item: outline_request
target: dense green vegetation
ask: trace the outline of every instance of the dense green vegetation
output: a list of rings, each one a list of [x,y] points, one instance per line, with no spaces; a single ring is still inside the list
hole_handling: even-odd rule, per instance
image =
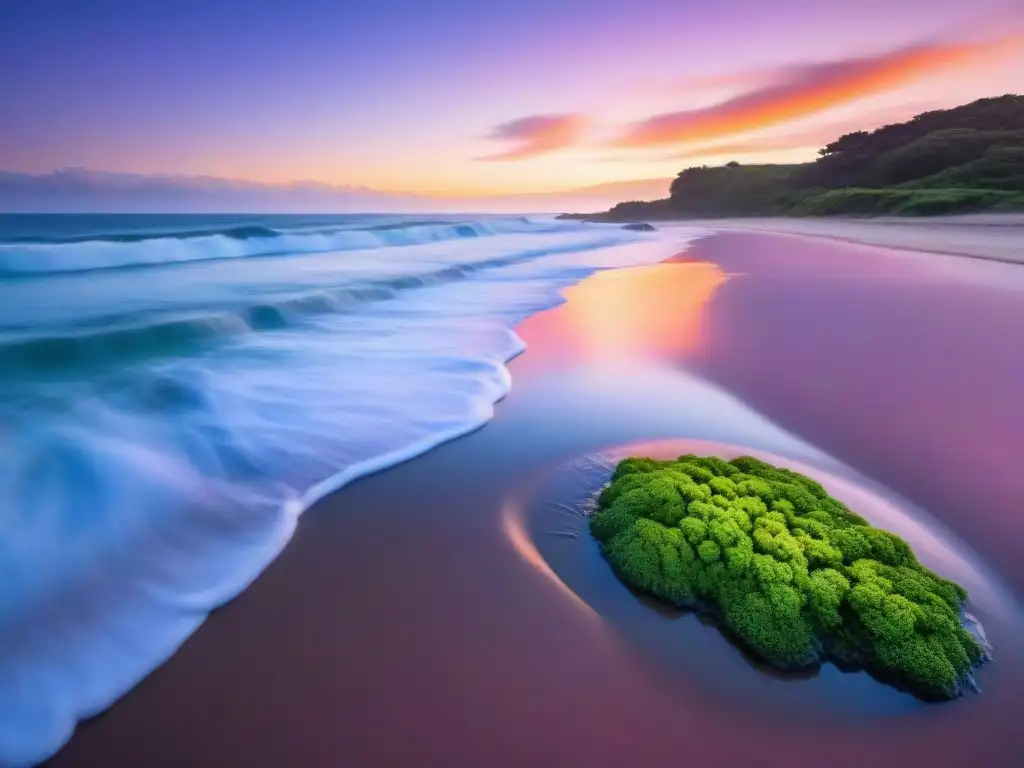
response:
[[[672,461],[630,457],[619,464],[608,487],[601,494],[589,527],[609,560],[624,581],[673,605],[709,610],[756,653],[781,668],[808,666],[828,657],[868,667],[926,698],[956,697],[974,667],[985,659],[985,650],[963,626],[958,615],[967,595],[963,588],[922,567],[902,538],[872,527],[808,477],[745,456],[732,461],[687,455]]]
[[[801,169],[800,165],[747,165],[732,164],[720,167],[696,167],[683,170],[672,183],[670,189],[671,208],[689,211],[696,216],[713,216],[722,212],[738,216],[757,215],[770,211],[780,211],[788,208],[795,186],[794,179]]]
[[[1024,208],[1024,194],[994,189],[959,188],[915,189],[890,188],[884,189],[859,188],[855,187],[831,190],[807,196],[796,203],[794,212],[814,216],[845,215],[930,215],[960,213],[997,208],[1001,209]]]
[[[980,100],[954,109],[925,112],[904,123],[887,125],[871,132],[860,131],[843,136],[821,149],[815,162],[792,165],[743,165],[733,162],[721,167],[696,167],[684,169],[671,184],[668,198],[651,202],[625,202],[591,219],[609,221],[698,217],[802,215],[924,215],[985,210],[1024,210],[1024,96],[1008,95]]]

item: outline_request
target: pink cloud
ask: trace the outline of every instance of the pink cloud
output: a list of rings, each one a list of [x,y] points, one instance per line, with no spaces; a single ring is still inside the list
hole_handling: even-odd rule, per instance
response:
[[[574,144],[581,138],[586,125],[586,118],[578,114],[561,114],[559,115],[540,115],[521,118],[498,126],[488,135],[487,139],[514,143],[512,147],[503,151],[478,158],[483,161],[511,161],[527,159],[558,150]]]

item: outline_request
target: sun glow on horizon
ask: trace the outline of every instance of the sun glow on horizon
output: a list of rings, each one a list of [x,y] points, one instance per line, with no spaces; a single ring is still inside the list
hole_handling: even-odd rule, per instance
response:
[[[284,186],[308,182],[441,200],[488,201],[498,197],[563,196],[568,203],[589,186],[672,178],[686,166],[728,161],[793,163],[812,161],[818,148],[847,132],[905,119],[908,104],[949,107],[1024,89],[1024,39],[1021,14],[1001,0],[930,0],[929,14],[920,14],[919,0],[867,0],[858,7],[794,0],[783,9],[751,2],[740,25],[726,7],[687,8],[645,2],[588,13],[583,0],[548,3],[526,0],[510,15],[497,6],[439,22],[426,14],[366,5],[367,24],[338,23],[341,11],[326,8],[262,25],[256,17],[234,20],[230,35],[200,0],[183,0],[171,7],[154,6],[132,20],[134,47],[115,45],[117,17],[101,10],[55,19],[25,5],[0,28],[0,65],[18,75],[19,89],[0,89],[0,107],[5,117],[0,170],[44,175],[54,168],[76,166],[108,172],[202,176]],[[637,200],[668,195],[667,185],[638,190]],[[545,10],[549,22],[538,30],[527,6]],[[144,54],[159,41],[159,60]],[[82,61],[80,69],[59,65],[66,60]]]

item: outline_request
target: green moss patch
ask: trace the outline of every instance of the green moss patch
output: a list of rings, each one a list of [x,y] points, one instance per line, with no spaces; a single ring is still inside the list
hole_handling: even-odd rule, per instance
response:
[[[986,658],[985,649],[961,623],[960,612],[968,593],[960,586],[923,567],[903,539],[868,524],[808,477],[745,456],[731,461],[688,455],[669,461],[630,457],[617,466],[610,485],[602,491],[590,527],[608,559],[624,581],[673,605],[710,611],[757,654],[782,669],[813,665],[826,658],[863,666],[924,698],[950,698],[959,694],[965,682],[973,682],[972,669]]]

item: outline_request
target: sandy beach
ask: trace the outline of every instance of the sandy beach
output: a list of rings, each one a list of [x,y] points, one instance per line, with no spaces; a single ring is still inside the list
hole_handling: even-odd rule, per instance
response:
[[[485,428],[343,489],[308,510],[283,553],[241,596],[215,612],[177,654],[107,712],[83,725],[48,766],[284,766],[755,765],[767,759],[783,765],[1020,765],[1024,760],[1024,732],[1018,723],[1024,656],[1018,649],[1019,595],[1024,594],[1024,476],[1017,465],[1024,452],[1024,345],[1024,273],[1015,265],[783,234],[728,232],[702,239],[669,264],[596,274],[568,291],[566,304],[527,319],[517,330],[528,350],[510,364],[514,387]],[[674,672],[561,580],[542,537],[559,535],[557,529],[509,527],[508,507],[561,462],[614,445],[666,438],[722,439],[745,431],[721,431],[714,410],[701,411],[686,397],[707,387],[732,396],[783,433],[796,437],[922,509],[975,555],[1010,595],[986,627],[998,660],[979,676],[985,692],[946,704],[924,705],[858,674],[848,681],[865,704],[852,713],[803,713],[765,697],[729,694],[761,686],[764,673],[739,659],[718,632],[689,616],[668,617],[651,632],[687,631],[738,685],[721,687]],[[776,680],[795,708],[805,696],[842,695],[843,676],[833,670],[809,680]],[[636,602],[624,588],[615,600]],[[562,541],[589,547],[583,536]]]
[[[1024,213],[976,213],[922,218],[905,217],[832,218],[753,218],[686,223],[702,223],[718,231],[754,231],[806,235],[843,241],[941,254],[949,254],[1018,264],[1024,262]]]

